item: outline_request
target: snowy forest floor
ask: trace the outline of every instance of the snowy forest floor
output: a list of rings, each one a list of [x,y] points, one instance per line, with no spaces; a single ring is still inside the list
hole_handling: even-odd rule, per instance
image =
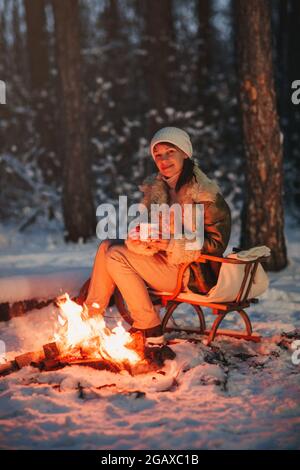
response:
[[[300,331],[300,257],[299,228],[289,223],[287,230],[289,265],[284,271],[270,274],[270,288],[261,298],[259,304],[248,309],[255,331],[263,335],[263,341],[258,344],[220,337],[214,341],[214,348],[182,338],[172,347],[177,355],[176,360],[167,363],[161,371],[133,377],[126,372],[119,374],[77,366],[69,367],[56,371],[44,372],[28,367],[0,379],[0,449],[300,449],[300,365],[293,365],[291,343],[282,337],[282,333],[294,331],[296,338]],[[85,245],[68,246],[61,242],[57,234],[19,235],[1,227],[0,235],[0,277],[51,272],[58,268],[91,268],[96,247],[96,242]],[[51,305],[41,310],[35,310],[25,315],[0,324],[0,338],[6,345],[8,360],[18,353],[39,349],[41,345],[51,340],[57,318],[57,310]],[[108,310],[108,322],[114,324],[119,317],[116,308]],[[180,313],[193,320],[189,306]],[[233,317],[230,326],[236,323]]]

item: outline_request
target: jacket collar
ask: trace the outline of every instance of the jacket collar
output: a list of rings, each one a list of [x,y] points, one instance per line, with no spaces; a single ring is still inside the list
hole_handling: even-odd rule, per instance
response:
[[[194,174],[195,178],[190,182],[184,185],[180,190],[178,194],[178,200],[181,204],[190,203],[215,202],[218,193],[220,193],[220,189],[216,183],[208,178],[195,163],[194,170]],[[169,203],[169,188],[167,184],[160,173],[155,173],[146,178],[139,188],[144,194],[143,204],[144,204],[148,207],[153,203],[160,204]]]

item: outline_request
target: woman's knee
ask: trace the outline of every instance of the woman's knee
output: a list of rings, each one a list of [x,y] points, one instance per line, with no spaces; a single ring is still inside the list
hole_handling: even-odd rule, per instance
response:
[[[107,240],[102,241],[98,247],[95,257],[96,264],[97,263],[105,263],[105,262],[107,255],[108,252],[111,247],[111,240],[107,239]]]
[[[114,260],[118,259],[123,256],[123,251],[124,247],[115,245],[113,246],[109,246],[107,251],[106,254],[106,259],[109,260]]]
[[[119,246],[115,245],[116,246],[110,246],[106,253],[105,257],[107,269],[109,271],[113,270],[116,265],[117,264],[123,261],[124,261],[124,251],[127,248],[123,246]]]
[[[97,254],[104,256],[105,256],[110,248],[111,248],[112,244],[112,240],[108,239],[106,239],[101,242],[98,248],[98,250]]]

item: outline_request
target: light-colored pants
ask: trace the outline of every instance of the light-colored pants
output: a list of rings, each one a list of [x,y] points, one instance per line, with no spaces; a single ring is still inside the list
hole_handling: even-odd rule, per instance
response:
[[[146,285],[157,290],[173,292],[176,288],[179,266],[168,263],[164,255],[159,253],[152,256],[137,254],[129,250],[124,244],[111,246],[111,240],[105,240],[100,245],[96,254],[87,298],[85,302],[91,312],[96,309],[91,304],[98,303],[100,312],[103,312],[107,306],[116,286],[118,287],[127,305],[129,311],[133,320],[133,326],[142,329],[151,328],[160,325],[160,318],[151,301]],[[183,289],[187,286],[189,275],[189,268],[184,275],[183,284]]]

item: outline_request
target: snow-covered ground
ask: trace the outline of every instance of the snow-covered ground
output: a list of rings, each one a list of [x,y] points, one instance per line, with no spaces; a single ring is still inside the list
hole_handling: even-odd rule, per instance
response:
[[[300,257],[299,228],[289,223],[288,240],[289,266],[283,272],[270,274],[270,288],[261,298],[260,303],[249,310],[255,331],[264,335],[260,344],[219,337],[211,348],[201,343],[180,339],[172,346],[177,355],[176,360],[167,363],[161,371],[133,377],[126,372],[119,374],[75,366],[51,372],[40,372],[30,366],[0,379],[0,447],[6,449],[206,449],[300,449],[300,365],[293,364],[291,345],[286,341],[280,345],[282,332],[300,330]],[[12,297],[12,276],[18,275],[18,292],[28,275],[35,276],[61,271],[82,269],[82,275],[91,269],[97,241],[84,245],[66,246],[57,234],[22,236],[2,228],[0,235],[0,276],[3,280],[10,276],[11,280],[7,285]],[[0,338],[6,345],[8,359],[19,353],[36,349],[52,338],[58,313],[53,305],[0,324]],[[114,307],[108,311],[108,322],[112,324],[120,317]],[[193,318],[188,306],[182,313],[189,318]]]

